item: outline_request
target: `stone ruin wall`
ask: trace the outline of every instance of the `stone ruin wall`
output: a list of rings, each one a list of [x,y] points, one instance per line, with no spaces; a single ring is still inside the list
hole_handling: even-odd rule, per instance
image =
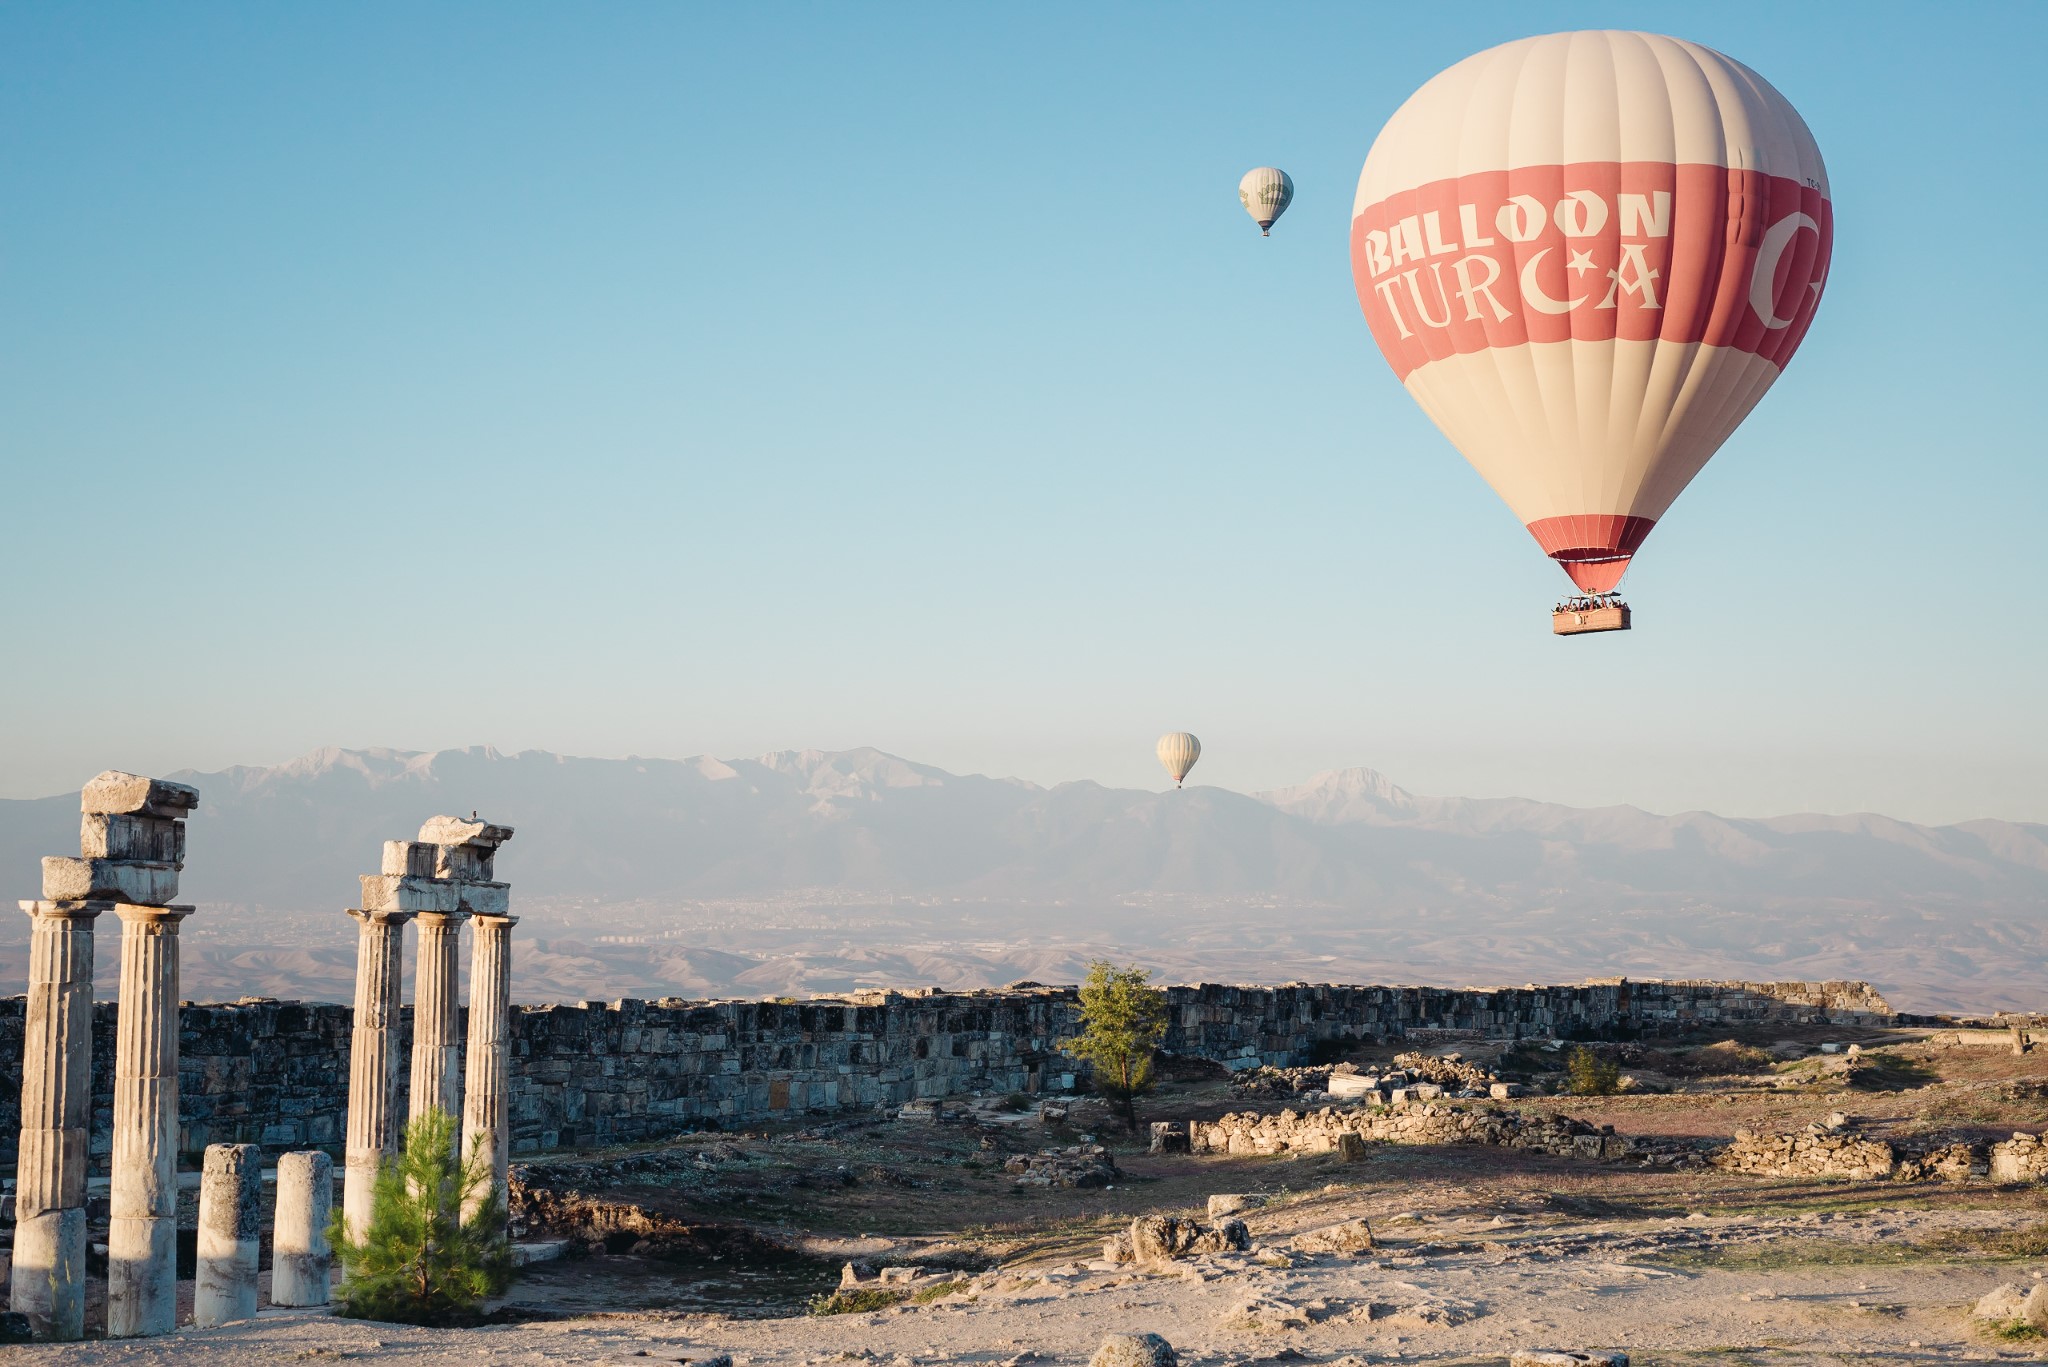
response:
[[[952,994],[872,992],[806,1002],[661,1000],[518,1007],[513,1014],[513,1152],[662,1139],[690,1129],[744,1125],[793,1114],[898,1106],[912,1099],[978,1091],[1055,1090],[1074,1068],[1057,1043],[1073,1032],[1077,998],[1073,988],[1022,988]],[[1869,985],[1850,982],[1763,984],[1609,981],[1573,986],[1489,990],[1293,985],[1270,987],[1207,985],[1169,988],[1169,1051],[1234,1066],[1302,1064],[1321,1042],[1472,1037],[1580,1037],[1747,1024],[1882,1023],[1894,1013]],[[251,1000],[231,1005],[186,1005],[181,1012],[181,1150],[189,1156],[211,1143],[258,1143],[271,1153],[306,1147],[340,1148],[345,1129],[351,1011],[343,1005]],[[19,1130],[24,998],[0,1001],[0,1163],[12,1163]],[[115,1006],[102,1002],[95,1008],[92,1148],[95,1169],[103,1171],[110,1148]],[[409,1012],[397,1044],[409,1053]]]

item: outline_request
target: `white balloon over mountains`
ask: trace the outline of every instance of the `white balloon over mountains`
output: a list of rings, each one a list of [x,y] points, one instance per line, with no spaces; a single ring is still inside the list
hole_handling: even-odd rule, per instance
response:
[[[519,830],[499,861],[534,939],[520,997],[747,990],[767,981],[819,990],[909,974],[954,986],[1071,971],[1095,951],[1143,958],[1171,977],[1493,982],[1605,974],[1868,978],[1922,1006],[2019,1004],[2048,988],[2048,826],[1987,820],[1933,828],[1868,814],[1750,819],[1411,794],[1369,769],[1326,772],[1298,786],[1249,796],[1214,787],[1158,792],[954,774],[876,751],[779,751],[752,759],[595,759],[474,749],[431,753],[328,749],[276,767],[173,775],[200,788],[183,888],[203,908],[190,929],[219,943],[218,993],[238,963],[257,979],[239,990],[311,991],[287,974],[266,986],[263,967],[311,952],[294,926],[320,926],[344,998],[355,875],[374,870],[380,845],[438,812],[478,810]],[[0,866],[31,896],[40,856],[76,847],[77,796],[0,802]],[[673,940],[665,968],[644,950],[610,959],[597,937],[620,930]],[[774,918],[731,910],[749,902],[781,908]]]

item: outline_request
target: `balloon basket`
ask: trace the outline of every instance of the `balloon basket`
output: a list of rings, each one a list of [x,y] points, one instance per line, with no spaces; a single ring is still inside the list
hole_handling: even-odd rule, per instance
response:
[[[1627,604],[1614,604],[1585,608],[1562,608],[1553,612],[1553,633],[1564,636],[1611,631],[1631,630],[1631,612]]]

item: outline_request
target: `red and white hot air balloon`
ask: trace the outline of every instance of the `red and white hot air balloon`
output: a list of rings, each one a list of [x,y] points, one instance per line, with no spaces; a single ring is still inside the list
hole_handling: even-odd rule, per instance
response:
[[[1356,291],[1377,343],[1411,395],[1586,594],[1611,592],[1654,525],[1775,380],[1808,331],[1826,279],[1834,228],[1826,172],[1811,133],[1789,102],[1755,72],[1710,48],[1649,32],[1585,31],[1528,38],[1481,52],[1436,75],[1398,110],[1373,144],[1361,174],[1350,237]]]

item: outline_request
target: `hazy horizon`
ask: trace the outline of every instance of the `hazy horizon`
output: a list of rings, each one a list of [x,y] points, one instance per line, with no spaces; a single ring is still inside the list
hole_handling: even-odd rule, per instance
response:
[[[974,769],[951,770],[945,765],[869,745],[853,745],[841,748],[794,745],[775,746],[753,753],[662,755],[634,753],[607,755],[576,754],[533,747],[514,749],[484,744],[418,749],[373,744],[357,746],[331,744],[318,746],[271,763],[231,763],[208,767],[188,763],[157,772],[158,777],[201,777],[238,770],[279,770],[316,761],[328,755],[368,754],[420,760],[442,754],[480,753],[509,758],[537,755],[566,760],[684,764],[700,761],[765,760],[779,756],[873,754],[915,765],[931,765],[959,776],[1027,784],[1041,791],[1069,784],[1092,784],[1109,790],[1164,793],[1176,786],[1162,774],[1157,782],[1113,783],[1086,774],[1048,779]],[[1200,772],[1189,775],[1185,789],[1213,788],[1256,797],[1330,778],[1362,773],[1381,777],[1412,796],[1496,800],[1523,800],[1586,810],[1625,806],[1656,816],[1680,816],[1701,813],[1741,820],[1807,815],[1842,816],[1876,815],[1911,821],[1913,817],[1872,808],[1727,811],[1702,806],[1660,809],[1633,802],[1582,804],[1558,801],[1528,791],[1450,793],[1425,790],[1401,781],[1401,776],[1374,764],[1352,764],[1297,774],[1291,780],[1245,788],[1205,781]],[[1981,812],[1952,819],[1916,823],[1939,827],[1985,820],[2047,825],[1994,812]],[[53,792],[0,793],[0,801],[67,798],[99,769],[80,776],[79,784]],[[111,764],[103,768],[122,769],[123,765]]]

